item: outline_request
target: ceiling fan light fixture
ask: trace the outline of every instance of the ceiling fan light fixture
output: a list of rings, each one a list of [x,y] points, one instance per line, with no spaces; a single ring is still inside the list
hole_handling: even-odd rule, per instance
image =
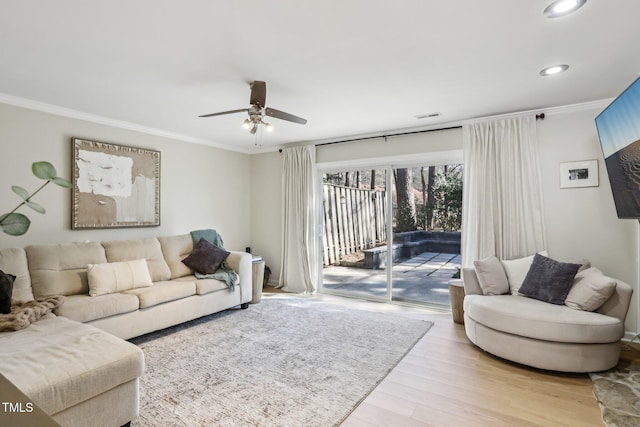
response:
[[[249,117],[244,119],[242,126],[253,135],[256,135],[259,126],[263,125],[268,133],[273,131],[273,126],[269,123],[262,121],[267,116],[278,119],[300,124],[305,125],[307,120],[289,113],[265,106],[266,92],[266,83],[263,81],[255,81],[250,84],[251,91],[250,98],[250,107],[245,109],[231,110],[197,116],[202,118],[207,117],[211,117],[229,114],[242,113],[240,112],[248,113]]]
[[[577,10],[585,4],[587,0],[556,0],[553,2],[544,9],[543,13],[546,17],[550,18],[554,18],[564,16],[569,14]]]
[[[565,64],[559,64],[561,65],[556,65],[547,67],[541,70],[539,74],[542,76],[550,76],[559,74],[565,71],[569,68],[569,66]]]

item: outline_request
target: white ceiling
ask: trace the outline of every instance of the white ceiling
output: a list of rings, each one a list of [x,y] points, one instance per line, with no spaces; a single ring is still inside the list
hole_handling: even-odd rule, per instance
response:
[[[0,13],[0,101],[35,106],[35,101],[171,134],[183,139],[248,152],[255,150],[256,138],[240,127],[244,113],[200,119],[201,114],[249,107],[249,81],[267,81],[267,106],[309,119],[306,126],[274,119],[275,132],[262,136],[261,149],[272,149],[287,143],[345,138],[349,136],[454,123],[467,119],[581,103],[615,97],[637,77],[640,70],[640,0],[590,0],[576,14],[551,20],[541,13],[552,0],[326,0],[308,3],[299,0],[241,1],[199,0],[25,0],[3,2]],[[541,77],[538,73],[544,66],[566,62],[571,68],[561,76]],[[441,112],[441,117],[418,120],[414,115]]]

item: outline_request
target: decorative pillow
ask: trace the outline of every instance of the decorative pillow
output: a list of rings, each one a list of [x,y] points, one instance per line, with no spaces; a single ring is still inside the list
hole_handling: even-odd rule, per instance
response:
[[[518,292],[530,268],[533,261],[534,255],[525,257],[511,260],[502,260],[501,262],[504,268],[508,281],[511,293],[518,296]],[[546,256],[547,252],[542,250],[539,254]]]
[[[519,289],[519,294],[553,304],[559,305],[563,305],[573,283],[574,278],[581,264],[563,263],[535,253],[533,261],[522,285]]]
[[[7,314],[11,312],[11,304],[13,288],[13,284],[16,277],[12,275],[6,273],[0,270],[0,313]]]
[[[182,262],[192,269],[201,274],[214,274],[230,254],[231,253],[214,245],[202,237],[196,245],[190,255],[185,258]]]
[[[138,259],[140,260],[97,264],[89,264],[87,270],[89,293],[92,296],[96,296],[119,292],[142,287],[148,287],[153,285],[148,268],[146,259]]]
[[[479,284],[482,290],[484,295],[497,295],[506,294],[510,291],[508,279],[502,264],[496,256],[491,256],[480,260],[474,261],[475,270],[478,277]]]
[[[590,311],[594,311],[604,304],[612,295],[617,285],[616,281],[606,276],[597,268],[591,267],[576,274],[573,284],[566,298],[565,303],[568,307],[579,310]]]

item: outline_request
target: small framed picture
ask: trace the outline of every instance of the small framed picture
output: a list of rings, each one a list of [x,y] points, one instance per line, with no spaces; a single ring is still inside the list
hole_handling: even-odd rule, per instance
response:
[[[560,188],[596,187],[599,185],[598,170],[598,159],[594,160],[590,160],[560,163]]]

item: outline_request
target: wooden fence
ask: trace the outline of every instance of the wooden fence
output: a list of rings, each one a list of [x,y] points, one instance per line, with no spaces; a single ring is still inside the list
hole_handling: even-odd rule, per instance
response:
[[[323,244],[323,261],[325,266],[335,264],[340,261],[342,256],[374,247],[386,241],[386,191],[381,191],[346,187],[329,184],[323,184],[323,209],[324,221]]]

